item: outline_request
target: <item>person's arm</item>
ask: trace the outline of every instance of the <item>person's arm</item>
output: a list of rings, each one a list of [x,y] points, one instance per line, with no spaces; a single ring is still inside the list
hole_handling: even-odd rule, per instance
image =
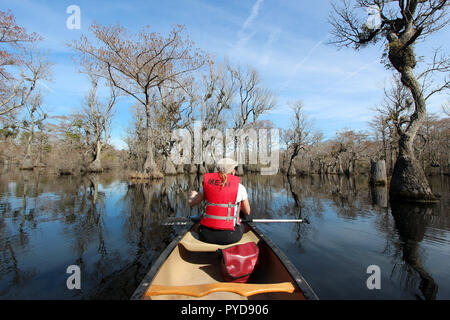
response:
[[[250,205],[248,199],[248,198],[244,200],[241,203],[241,212],[242,212],[247,215],[250,215]]]
[[[195,206],[202,202],[203,200],[203,193],[195,191],[191,191],[188,202],[190,206],[191,207]]]
[[[245,188],[242,184],[239,184],[238,194],[237,199],[237,201],[241,201],[241,209],[240,207],[241,212],[245,214],[246,215],[250,215],[250,206],[248,198],[248,194]]]

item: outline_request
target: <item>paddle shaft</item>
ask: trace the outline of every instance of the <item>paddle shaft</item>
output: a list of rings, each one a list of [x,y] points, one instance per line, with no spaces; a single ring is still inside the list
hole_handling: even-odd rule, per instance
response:
[[[248,220],[243,220],[243,222],[265,223],[308,223],[310,222],[305,219],[252,219]]]
[[[246,223],[246,222],[261,223],[305,223],[309,224],[310,223],[308,219],[256,219],[248,218],[246,219],[242,219],[241,222]],[[195,216],[193,217],[185,217],[187,218],[180,217],[176,217],[174,220],[166,219],[167,220],[161,224],[165,225],[184,225],[188,223],[190,221],[196,222],[200,222],[201,218],[200,216]]]

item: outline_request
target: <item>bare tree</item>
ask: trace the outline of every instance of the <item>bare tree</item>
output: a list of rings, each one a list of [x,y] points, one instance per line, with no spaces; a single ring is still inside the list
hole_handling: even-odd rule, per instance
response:
[[[26,140],[25,155],[22,162],[21,169],[29,170],[34,168],[34,165],[32,157],[32,144],[35,138],[36,128],[42,129],[43,123],[47,118],[47,114],[43,111],[42,106],[42,95],[36,94],[30,98],[26,104],[27,114],[27,119],[23,120],[20,127],[26,134]]]
[[[251,68],[233,67],[228,63],[227,68],[230,74],[231,82],[235,84],[237,98],[235,103],[234,112],[234,129],[243,129],[248,125],[255,124],[262,114],[274,108],[276,104],[276,95],[262,86],[262,80],[257,70]]]
[[[203,55],[197,50],[193,50],[193,43],[188,39],[183,39],[182,34],[185,27],[175,26],[166,38],[150,31],[148,26],[136,34],[131,34],[119,25],[111,26],[102,26],[94,23],[89,29],[96,39],[96,44],[90,41],[83,35],[79,41],[75,41],[70,45],[76,52],[81,63],[93,65],[98,72],[98,75],[108,79],[113,85],[145,107],[146,117],[146,157],[142,168],[145,174],[152,176],[160,175],[154,160],[154,151],[151,126],[152,107],[156,105],[152,100],[155,96],[155,90],[160,87],[179,87],[183,85],[183,77],[203,66]]]
[[[345,130],[340,132],[337,132],[335,140],[335,146],[332,150],[331,153],[335,155],[338,164],[337,173],[340,174],[345,173],[348,175],[357,174],[356,161],[363,159],[364,153],[368,146],[366,142],[367,142],[367,134],[361,132],[357,132],[349,130]],[[346,163],[347,167],[343,170],[341,161],[343,158]]]
[[[356,5],[352,8],[348,1],[343,1],[341,7],[333,3],[333,12],[330,16],[330,22],[333,28],[332,33],[335,37],[332,42],[340,47],[353,47],[357,50],[361,47],[381,41],[387,41],[386,63],[388,67],[392,67],[399,73],[401,83],[410,91],[412,99],[410,105],[414,105],[414,110],[408,120],[399,140],[399,154],[394,169],[390,187],[390,199],[400,199],[414,201],[436,201],[423,170],[414,157],[413,146],[414,139],[426,116],[426,99],[434,92],[438,92],[448,88],[448,82],[444,80],[444,85],[432,90],[429,94],[425,94],[418,77],[413,71],[416,66],[416,55],[414,51],[414,44],[448,25],[447,9],[448,5],[447,0],[400,0],[396,1],[386,0],[355,0]],[[380,24],[369,26],[358,13],[358,9],[365,10],[375,9]],[[434,71],[446,70],[448,62],[436,60],[432,63]]]
[[[113,113],[113,108],[116,102],[117,94],[117,89],[110,83],[108,83],[109,91],[109,96],[106,102],[100,101],[97,94],[98,87],[100,78],[90,70],[85,71],[88,76],[91,84],[91,88],[88,95],[85,98],[84,107],[82,111],[82,119],[85,127],[84,129],[87,135],[87,142],[89,145],[90,150],[92,150],[93,157],[92,161],[87,168],[88,171],[97,172],[103,171],[101,160],[101,152],[103,147],[107,144],[109,136],[109,130]]]
[[[199,79],[191,88],[189,92],[189,110],[186,115],[186,120],[188,120],[186,127],[190,133],[192,138],[194,137],[194,129],[193,125],[195,120],[200,120],[201,124],[201,129],[202,136],[205,131],[209,129],[215,129],[224,131],[227,125],[227,113],[231,112],[233,100],[235,96],[236,86],[233,79],[227,76],[225,66],[221,64],[217,65],[213,60],[208,60],[206,70],[199,75]],[[205,141],[202,138],[201,145],[202,154],[213,142],[213,138]],[[205,156],[203,157],[202,164],[198,164],[196,171],[203,174],[206,169],[203,164]]]
[[[274,108],[277,102],[277,98],[275,94],[263,86],[262,80],[257,70],[250,67],[244,68],[240,66],[233,67],[230,63],[227,63],[227,68],[231,83],[233,84],[235,96],[232,106],[233,117],[234,121],[233,128],[235,131],[235,143],[234,148],[237,153],[245,154],[245,150],[238,150],[241,148],[256,150],[258,146],[250,146],[242,141],[246,134],[246,130],[254,128],[261,115]],[[243,173],[243,166],[241,163],[238,168],[238,172]]]
[[[442,110],[444,113],[445,114],[448,116],[450,116],[450,102],[446,102],[448,103],[442,105]]]
[[[4,115],[23,106],[36,86],[36,82],[42,78],[43,74],[34,62],[30,61],[30,52],[34,50],[33,43],[41,40],[41,37],[35,33],[28,33],[25,28],[17,25],[14,15],[9,11],[0,11],[0,115]],[[20,75],[19,79],[6,70],[6,67],[15,68]],[[37,55],[34,55],[35,60]]]
[[[312,122],[307,117],[303,110],[304,106],[301,100],[295,102],[290,106],[293,111],[293,117],[291,120],[291,124],[290,128],[284,131],[283,136],[284,141],[287,147],[287,152],[290,152],[289,166],[287,171],[287,175],[296,175],[296,171],[293,164],[294,160],[300,152],[308,150],[312,145],[321,140],[322,136],[319,132],[313,133]]]
[[[24,106],[32,95],[36,90],[38,83],[43,81],[47,81],[51,79],[51,68],[52,64],[47,60],[46,54],[38,50],[34,46],[31,45],[24,47],[21,59],[20,71],[21,77],[19,81],[12,78],[5,82],[3,87],[0,86],[0,116],[10,113]]]

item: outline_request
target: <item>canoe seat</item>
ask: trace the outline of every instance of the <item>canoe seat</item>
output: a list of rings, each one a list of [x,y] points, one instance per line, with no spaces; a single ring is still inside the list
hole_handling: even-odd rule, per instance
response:
[[[219,249],[223,249],[237,244],[241,244],[249,242],[253,242],[258,243],[259,239],[254,233],[250,232],[245,232],[242,237],[240,241],[232,244],[224,245],[218,245],[214,244],[206,243],[200,240],[197,232],[190,231],[180,240],[180,244],[184,246],[188,250],[192,252],[214,252]]]
[[[276,292],[294,293],[295,288],[291,282],[286,282],[267,284],[232,283],[230,282],[219,282],[217,283],[181,286],[152,285],[146,292],[145,297],[161,295],[183,295],[197,297],[201,297],[216,292],[231,292],[246,297],[258,294]]]

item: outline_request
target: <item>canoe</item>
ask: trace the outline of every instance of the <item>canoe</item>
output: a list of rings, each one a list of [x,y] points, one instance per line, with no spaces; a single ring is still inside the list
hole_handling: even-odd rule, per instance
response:
[[[237,283],[225,282],[221,273],[221,266],[216,251],[236,244],[224,245],[219,245],[204,243],[198,239],[198,223],[189,222],[186,226],[161,254],[133,294],[131,300],[186,300],[195,299],[220,300],[317,300],[318,297],[300,273],[279,248],[251,222],[245,224],[245,231],[243,237],[238,243],[255,242],[260,250],[259,258],[260,262],[249,279],[247,283]]]

